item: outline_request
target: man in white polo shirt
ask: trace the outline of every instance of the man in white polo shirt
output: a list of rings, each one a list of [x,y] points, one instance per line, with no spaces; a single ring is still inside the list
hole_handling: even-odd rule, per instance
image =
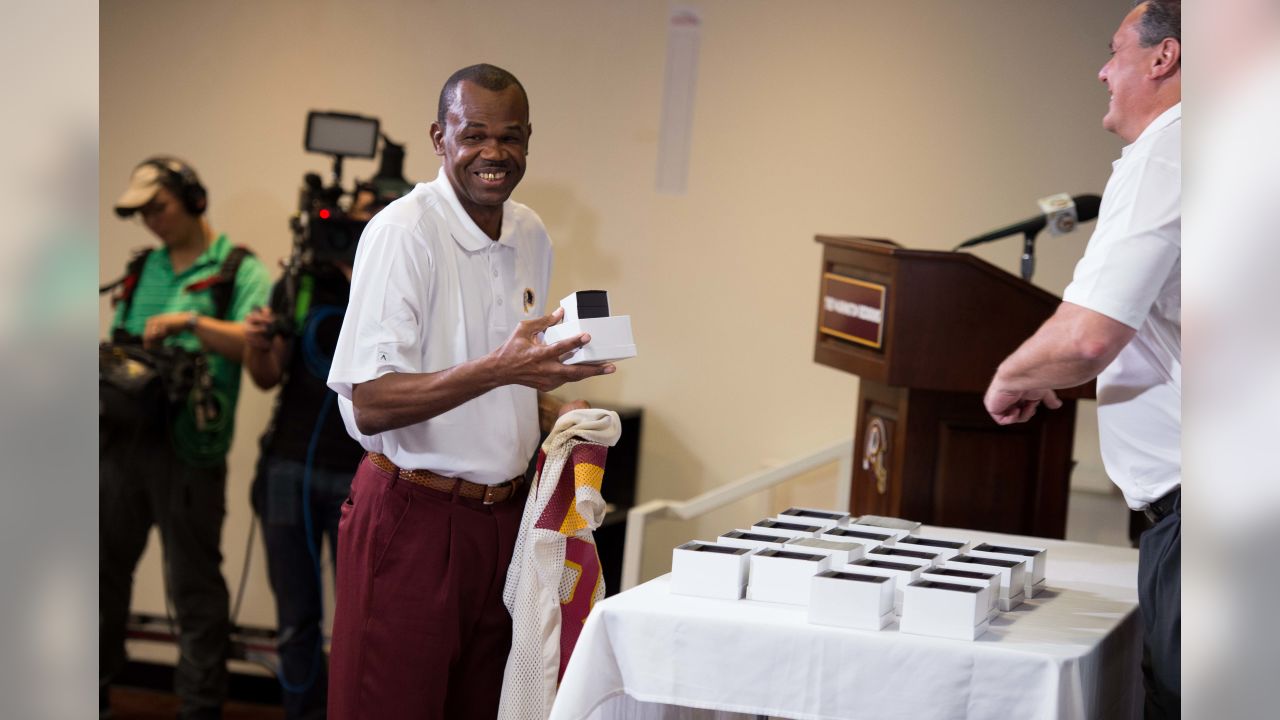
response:
[[[1027,421],[1041,403],[1052,409],[1061,405],[1053,389],[1072,387],[1097,378],[1100,443],[1107,474],[1121,488],[1131,509],[1144,510],[1155,524],[1140,540],[1139,597],[1145,628],[1144,667],[1147,718],[1180,716],[1180,645],[1181,319],[1181,182],[1180,1],[1150,0],[1138,4],[1125,18],[1111,42],[1112,56],[1098,75],[1111,92],[1110,106],[1102,124],[1127,142],[1106,186],[1096,230],[1056,313],[998,368],[985,397],[986,409],[1000,425]]]
[[[543,317],[552,259],[549,237],[536,213],[508,198],[523,176],[530,129],[527,94],[515,76],[489,64],[460,69],[444,85],[430,136],[443,165],[435,181],[420,185],[376,215],[361,236],[355,261],[350,300],[328,379],[349,432],[368,452],[357,471],[340,521],[329,704],[332,718],[495,718],[512,626],[501,596],[526,496],[522,476],[539,440],[537,392],[615,370],[613,366],[564,365],[559,358],[590,341],[585,334],[550,346],[538,334],[561,319],[560,311]]]

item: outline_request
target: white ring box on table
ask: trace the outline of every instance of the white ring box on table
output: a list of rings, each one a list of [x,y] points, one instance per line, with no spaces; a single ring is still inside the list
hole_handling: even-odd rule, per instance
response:
[[[791,537],[816,537],[822,529],[820,526],[803,523],[784,521],[768,518],[756,522],[751,527],[752,531],[761,531],[772,534],[787,535]]]
[[[874,540],[857,537],[849,537],[833,534],[829,531],[820,534],[817,539],[820,539],[860,546],[856,558],[851,554],[850,562],[865,556],[866,552],[882,544]]]
[[[865,515],[857,518],[853,518],[847,523],[846,527],[867,531],[890,535],[895,539],[909,535],[921,526],[920,523],[893,518],[871,515]]]
[[[942,582],[922,579],[908,585],[904,590],[904,600],[899,625],[900,632],[965,640],[974,640],[989,628],[987,589],[976,585]]]
[[[564,309],[564,316],[561,322],[543,331],[544,343],[551,344],[585,333],[592,336],[588,344],[576,350],[563,360],[563,364],[599,364],[637,356],[629,316],[610,316],[607,292],[600,289],[574,292],[560,301],[560,307]]]
[[[941,567],[925,570],[921,575],[921,579],[941,582],[976,585],[987,590],[988,612],[988,618],[993,619],[999,615],[998,600],[1000,589],[1000,574],[993,570],[983,571]]]
[[[811,577],[830,568],[830,558],[824,554],[787,550],[765,549],[753,552],[750,557],[750,566],[746,597],[751,600],[799,605],[808,605],[811,589]]]
[[[926,569],[937,566],[941,561],[939,553],[935,551],[921,547],[911,547],[905,548],[897,546],[886,546],[882,545],[866,550],[866,557],[894,562],[899,562],[918,565]]]
[[[979,557],[968,554],[962,554],[944,562],[942,567],[982,571],[996,571],[1000,573],[1000,588],[997,606],[1002,612],[1008,612],[1022,603],[1025,596],[1025,562],[997,558]]]
[[[813,576],[808,618],[809,623],[869,630],[881,630],[893,620],[896,578],[888,576],[831,569]]]
[[[851,522],[857,522],[868,525],[879,527],[905,530],[909,532],[914,532],[922,527],[922,523],[889,516],[882,516],[871,514],[867,514],[851,520]]]
[[[1023,559],[1027,561],[1027,571],[1025,577],[1024,593],[1027,598],[1032,598],[1045,587],[1045,580],[1047,565],[1047,549],[995,544],[989,543],[983,543],[976,546],[969,551],[970,555],[981,557],[991,557],[1008,559],[1012,560]]]
[[[777,519],[789,522],[794,522],[811,525],[819,525],[825,530],[842,525],[849,520],[850,514],[816,509],[792,507],[779,514]]]
[[[863,557],[864,551],[864,546],[856,543],[818,538],[791,538],[784,549],[827,554],[831,559],[831,567],[837,568]]]
[[[895,609],[901,609],[903,598],[902,589],[909,583],[919,579],[924,568],[918,565],[867,557],[848,564],[842,570],[848,572],[880,575],[895,578]]]
[[[692,540],[673,549],[672,563],[671,592],[684,595],[733,600],[741,599],[748,580],[749,558],[757,550]]]
[[[970,549],[970,543],[963,541],[942,539],[910,535],[899,539],[893,546],[908,549],[920,549],[938,553],[940,561],[949,559]]]
[[[821,533],[820,537],[836,540],[858,542],[871,547],[879,545],[892,546],[895,538],[887,533],[853,529],[849,527],[836,527]]]
[[[735,529],[728,532],[718,537],[717,544],[754,549],[782,549],[786,542],[792,538],[788,536],[769,533]]]

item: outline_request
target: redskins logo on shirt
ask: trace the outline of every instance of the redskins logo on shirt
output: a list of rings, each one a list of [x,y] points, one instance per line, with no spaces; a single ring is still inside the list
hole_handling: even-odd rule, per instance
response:
[[[523,292],[523,304],[524,312],[527,314],[531,312],[535,303],[535,295],[533,289],[526,287]]]

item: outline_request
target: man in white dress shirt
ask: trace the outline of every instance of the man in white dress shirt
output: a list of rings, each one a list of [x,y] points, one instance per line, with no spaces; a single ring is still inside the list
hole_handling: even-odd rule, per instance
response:
[[[1180,1],[1149,0],[1137,4],[1122,22],[1111,43],[1112,56],[1098,75],[1112,95],[1103,126],[1127,142],[1105,189],[1096,229],[1055,314],[998,368],[984,399],[987,411],[1000,425],[1030,420],[1040,403],[1051,409],[1061,405],[1054,391],[1097,379],[1100,446],[1108,475],[1122,490],[1131,509],[1144,510],[1155,525],[1140,540],[1139,599],[1145,629],[1144,672],[1147,718],[1180,716],[1181,248],[1181,176]]]
[[[358,245],[349,304],[328,379],[349,432],[368,452],[356,474],[340,520],[329,707],[332,718],[483,718],[496,716],[512,625],[501,596],[526,496],[522,476],[539,440],[537,392],[614,371],[614,366],[564,365],[559,358],[590,341],[586,334],[548,346],[538,334],[561,319],[561,311],[543,316],[553,256],[546,230],[534,211],[508,199],[523,175],[531,128],[527,95],[514,75],[488,64],[459,69],[444,85],[430,136],[443,165],[438,176],[388,206],[370,221]]]

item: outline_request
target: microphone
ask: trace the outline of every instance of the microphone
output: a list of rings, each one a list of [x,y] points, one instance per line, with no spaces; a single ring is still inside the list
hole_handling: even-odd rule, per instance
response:
[[[1038,200],[1042,214],[967,240],[956,246],[955,250],[982,244],[1017,234],[1033,237],[1048,225],[1054,236],[1072,232],[1079,223],[1092,220],[1097,217],[1101,201],[1100,196],[1089,194],[1072,196],[1062,193]]]

